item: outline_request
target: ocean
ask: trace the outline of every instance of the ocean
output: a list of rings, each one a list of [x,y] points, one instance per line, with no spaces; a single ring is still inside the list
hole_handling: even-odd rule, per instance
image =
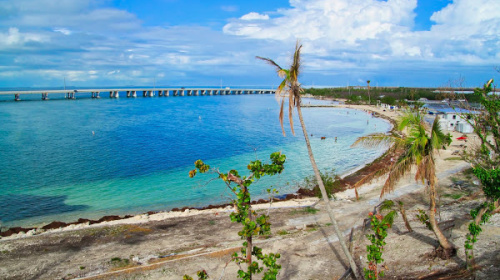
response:
[[[140,214],[149,211],[167,211],[175,207],[199,207],[231,201],[231,194],[223,183],[212,179],[215,174],[204,174],[191,179],[188,174],[198,159],[225,172],[235,168],[242,174],[248,174],[246,167],[249,161],[259,159],[268,162],[271,152],[280,151],[287,156],[284,172],[279,176],[265,177],[252,185],[251,190],[254,199],[267,198],[266,189],[272,186],[282,194],[295,192],[304,178],[313,174],[299,122],[295,114],[295,136],[292,135],[287,120],[285,124],[287,136],[283,137],[278,118],[279,105],[273,95],[232,95],[228,96],[155,97],[151,98],[89,99],[9,102],[0,102],[0,220],[3,227],[22,226],[38,226],[55,220],[69,222],[82,218],[96,219],[106,215]],[[379,149],[349,148],[357,137],[376,132],[386,132],[392,127],[386,120],[374,118],[364,111],[341,108],[303,108],[304,117],[317,163],[322,171],[335,169],[336,174],[344,174],[375,159],[385,151]],[[303,104],[326,104],[331,102],[303,98]]]

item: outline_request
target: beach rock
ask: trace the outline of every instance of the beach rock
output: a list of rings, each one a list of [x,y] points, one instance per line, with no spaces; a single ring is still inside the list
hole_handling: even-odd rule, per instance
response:
[[[99,223],[104,222],[113,221],[123,219],[120,216],[112,215],[108,216],[105,216],[98,220]]]
[[[185,208],[184,213],[190,213],[190,209],[186,209]]]
[[[28,228],[16,227],[12,227],[14,228],[9,228],[7,231],[1,232],[0,236],[5,237],[10,236],[14,234],[19,234],[17,233],[24,232],[31,230],[35,228]]]
[[[66,227],[68,224],[63,222],[57,221],[55,221],[42,227],[42,229],[46,230],[51,229],[57,229],[62,227]]]

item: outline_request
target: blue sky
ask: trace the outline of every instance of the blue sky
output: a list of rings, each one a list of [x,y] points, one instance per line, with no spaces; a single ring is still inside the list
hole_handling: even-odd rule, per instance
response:
[[[303,70],[300,80],[304,86],[340,86],[364,84],[369,79],[374,86],[447,86],[462,78],[465,86],[479,86],[490,78],[500,79],[500,73],[494,69],[500,65],[500,12],[500,1],[496,0],[285,0],[262,1],[184,0],[0,0],[0,87],[60,87],[64,84],[75,86],[153,86],[202,86],[275,86],[279,80],[272,68],[261,61],[254,59],[256,55],[272,58],[284,67],[288,65],[297,38],[303,45]]]

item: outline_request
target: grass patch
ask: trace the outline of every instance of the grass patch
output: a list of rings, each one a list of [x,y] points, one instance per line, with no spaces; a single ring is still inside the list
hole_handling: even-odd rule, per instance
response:
[[[320,210],[312,207],[305,207],[303,208],[297,209],[293,209],[290,213],[291,215],[304,214],[315,214]]]
[[[449,158],[446,158],[443,160],[450,161],[462,160],[462,158],[460,157],[447,157]]]
[[[122,259],[118,257],[115,257],[110,260],[110,264],[116,268],[121,268],[126,267],[130,265],[130,260],[128,259]]]
[[[320,210],[312,207],[305,207],[303,211],[306,213],[313,214],[315,214]]]
[[[285,230],[280,230],[276,233],[281,236],[290,234],[291,233]]]
[[[211,220],[207,223],[209,223],[209,225],[214,225],[217,223],[213,220]]]
[[[314,224],[310,224],[306,225],[306,232],[313,232],[318,230],[319,226],[320,225]]]
[[[456,200],[462,197],[464,195],[459,193],[455,193],[453,194],[443,194],[442,197],[451,198],[455,200]]]

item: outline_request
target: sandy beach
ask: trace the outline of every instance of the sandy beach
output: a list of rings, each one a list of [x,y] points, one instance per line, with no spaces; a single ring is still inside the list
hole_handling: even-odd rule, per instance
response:
[[[178,211],[139,215],[125,219],[94,224],[80,224],[45,231],[33,230],[0,239],[0,269],[1,279],[181,279],[184,274],[194,275],[199,269],[205,269],[213,279],[234,279],[239,266],[228,262],[232,253],[239,248],[241,241],[237,235],[239,225],[230,222],[228,215],[234,208],[227,206],[223,208]],[[445,233],[458,248],[458,257],[445,261],[432,257],[432,252],[437,242],[433,235],[415,216],[419,209],[427,209],[427,196],[423,185],[415,183],[412,174],[400,181],[395,191],[384,198],[404,201],[414,232],[407,233],[402,220],[399,216],[388,237],[384,255],[387,270],[385,279],[437,279],[449,275],[453,277],[448,279],[473,279],[463,268],[465,260],[463,246],[470,210],[478,204],[481,197],[480,188],[475,180],[463,172],[471,166],[457,157],[455,153],[466,148],[465,143],[454,140],[449,149],[440,151],[437,158],[437,173],[439,180],[440,202],[440,220],[446,228]],[[283,257],[278,261],[283,266],[278,279],[337,279],[344,274],[347,264],[329,221],[324,204],[315,197],[253,205],[257,211],[270,211],[273,235],[256,241],[266,251],[279,252]],[[354,190],[350,189],[336,194],[336,199],[330,202],[346,238],[353,231],[353,249],[356,261],[360,267],[366,267],[366,229],[364,225],[368,213],[381,202],[379,195],[385,177],[359,187],[360,200],[356,202]],[[485,227],[476,248],[476,259],[482,268],[477,275],[477,279],[489,279],[500,272],[500,219],[497,214]],[[371,111],[391,120],[397,119],[400,113],[373,106],[338,105],[354,109]],[[452,132],[453,140],[463,134]]]

